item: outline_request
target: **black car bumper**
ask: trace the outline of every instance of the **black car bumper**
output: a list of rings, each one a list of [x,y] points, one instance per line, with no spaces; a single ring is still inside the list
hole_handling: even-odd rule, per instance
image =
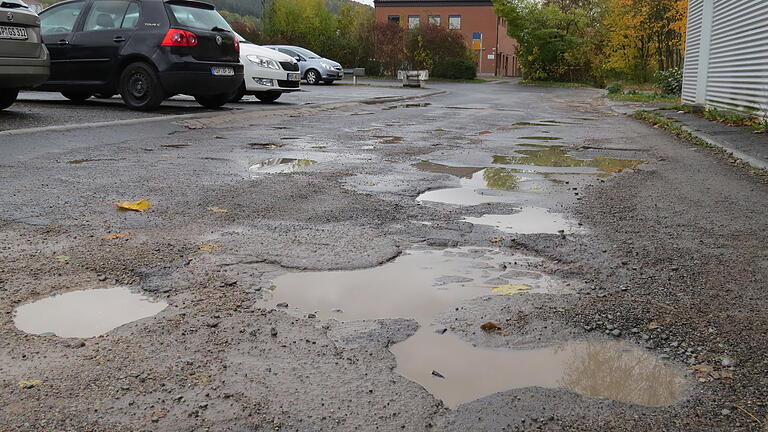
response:
[[[243,65],[238,63],[200,62],[181,62],[173,63],[166,69],[159,72],[160,81],[167,94],[184,94],[196,96],[205,96],[232,93],[238,88],[243,81]],[[214,76],[211,69],[215,66],[230,67],[234,69],[234,76]]]

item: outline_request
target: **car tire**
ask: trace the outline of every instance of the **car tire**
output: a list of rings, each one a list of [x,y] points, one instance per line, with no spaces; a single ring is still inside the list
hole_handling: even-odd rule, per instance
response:
[[[120,76],[119,85],[119,91],[124,102],[130,109],[142,111],[147,111],[156,109],[162,103],[165,98],[165,93],[161,85],[156,71],[153,66],[143,62],[136,62],[128,65],[123,71]]]
[[[16,100],[18,96],[19,90],[17,89],[0,89],[0,110],[6,109],[12,105]]]
[[[232,99],[232,95],[228,93],[224,94],[213,95],[209,95],[201,96],[203,95],[194,96],[195,100],[202,106],[206,108],[213,109],[219,108],[224,105]]]
[[[305,79],[309,85],[315,85],[319,84],[321,80],[321,76],[319,72],[318,71],[314,69],[309,69],[305,74]]]
[[[92,94],[88,92],[67,91],[61,93],[64,97],[72,101],[77,102],[82,102],[86,100],[92,96]]]
[[[246,91],[245,82],[243,82],[238,88],[232,96],[229,101],[229,102],[233,103],[238,102],[245,96]]]
[[[282,93],[276,92],[259,92],[255,94],[256,98],[262,102],[266,103],[270,103],[275,101],[280,97]]]

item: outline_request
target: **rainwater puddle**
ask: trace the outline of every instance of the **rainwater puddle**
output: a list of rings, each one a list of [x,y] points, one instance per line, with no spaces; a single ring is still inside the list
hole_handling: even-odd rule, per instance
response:
[[[157,314],[168,306],[166,302],[152,299],[123,287],[74,291],[52,297],[48,297],[19,307],[15,310],[14,321],[17,328],[27,333],[42,335],[54,334],[60,337],[88,338],[98,336],[122,325]]]
[[[585,230],[579,226],[578,222],[567,218],[561,214],[557,213],[551,213],[548,209],[536,207],[523,207],[520,212],[509,215],[495,215],[491,214],[478,217],[466,217],[462,220],[474,224],[491,226],[503,232],[522,234],[557,234],[561,231],[567,234],[583,233]]]
[[[457,205],[476,205],[497,202],[513,202],[515,197],[503,192],[514,191],[532,192],[544,190],[548,185],[546,179],[525,175],[522,170],[493,167],[488,168],[454,167],[442,166],[432,163],[425,163],[416,167],[425,171],[446,173],[460,177],[460,187],[432,190],[423,193],[416,198],[417,202],[429,201]]]
[[[475,347],[449,332],[442,334],[435,333],[433,328],[422,327],[414,336],[389,348],[399,360],[396,372],[421,385],[451,408],[502,391],[527,387],[563,388],[586,396],[604,398],[646,406],[661,406],[670,405],[683,398],[688,388],[683,372],[646,352],[619,342],[574,342],[533,350],[507,350]],[[432,371],[439,372],[444,378],[433,375]]]
[[[633,169],[644,162],[640,160],[622,159],[603,157],[596,157],[592,159],[579,159],[570,154],[571,150],[561,146],[552,146],[536,147],[532,144],[525,147],[535,147],[530,149],[521,149],[514,151],[522,156],[509,156],[495,155],[492,159],[492,164],[511,165],[528,165],[544,167],[577,167],[592,168],[605,173],[617,173],[627,170]]]
[[[283,275],[275,280],[271,298],[260,301],[262,307],[287,306],[288,312],[298,315],[313,313],[319,318],[344,321],[401,318],[415,319],[421,326],[415,335],[389,348],[397,359],[396,372],[419,384],[450,407],[501,391],[532,386],[568,389],[588,396],[603,397],[644,405],[665,405],[676,402],[686,390],[682,372],[668,366],[654,357],[628,345],[612,342],[576,342],[532,350],[493,349],[477,347],[464,341],[450,331],[437,332],[433,320],[437,314],[450,311],[464,300],[493,294],[492,288],[501,283],[526,285],[531,288],[526,293],[569,293],[563,282],[535,270],[541,259],[516,254],[509,255],[493,249],[475,248],[417,249],[406,252],[395,260],[378,267],[352,271],[302,272]]]
[[[249,171],[254,174],[271,174],[292,172],[302,168],[310,166],[317,162],[314,160],[306,159],[284,158],[271,158],[264,160],[253,160],[250,162]]]

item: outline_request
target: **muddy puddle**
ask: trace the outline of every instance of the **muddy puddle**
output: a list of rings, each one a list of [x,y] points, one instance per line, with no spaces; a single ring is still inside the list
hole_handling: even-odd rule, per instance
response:
[[[576,234],[585,232],[578,222],[567,218],[563,215],[558,213],[552,213],[547,208],[533,207],[523,207],[518,213],[507,215],[498,215],[490,214],[479,217],[464,217],[464,221],[479,225],[491,226],[503,232],[521,234],[556,234],[560,233],[569,234]]]
[[[452,333],[439,334],[429,327],[423,327],[412,337],[390,348],[398,360],[396,372],[421,385],[451,408],[502,391],[527,387],[564,388],[585,396],[611,399],[623,402],[648,406],[660,406],[671,405],[684,397],[687,387],[683,371],[667,364],[650,354],[624,343],[604,341],[596,342],[573,342],[533,350],[507,350],[475,347]]]
[[[416,334],[390,348],[397,361],[396,372],[419,384],[450,407],[501,391],[532,386],[565,388],[588,396],[603,397],[643,405],[663,405],[675,403],[687,390],[682,373],[652,356],[625,344],[604,342],[575,342],[530,350],[493,349],[474,346],[433,321],[436,315],[450,311],[463,301],[478,297],[514,292],[524,295],[568,293],[569,289],[562,281],[537,271],[541,259],[484,248],[455,248],[442,250],[430,249],[414,249],[403,254],[395,260],[375,268],[350,271],[304,272],[283,275],[274,281],[274,290],[259,305],[266,308],[278,307],[292,314],[344,321],[402,318],[413,318],[421,325]],[[517,288],[500,291],[504,286]]]
[[[422,162],[413,166],[423,171],[448,174],[459,177],[460,187],[431,190],[423,193],[417,197],[417,202],[437,202],[456,205],[476,205],[497,202],[511,202],[515,201],[515,196],[504,193],[511,191],[533,192],[542,190],[547,187],[547,181],[544,177],[527,174],[524,170],[495,167],[482,168],[472,167],[456,167],[428,162]]]
[[[15,311],[13,320],[17,328],[27,333],[50,336],[85,338],[98,336],[122,325],[157,314],[168,306],[167,302],[155,300],[124,287],[74,291],[46,298],[18,307]]]
[[[618,173],[627,170],[634,169],[644,162],[640,160],[622,159],[599,156],[591,159],[579,159],[570,153],[575,149],[570,149],[563,146],[546,146],[526,145],[527,148],[514,150],[520,155],[507,156],[503,155],[495,155],[492,159],[492,164],[509,165],[520,165],[544,167],[590,168],[605,173]]]
[[[249,171],[253,174],[271,174],[292,172],[315,164],[317,161],[309,159],[283,158],[270,158],[268,159],[254,159],[249,162]]]

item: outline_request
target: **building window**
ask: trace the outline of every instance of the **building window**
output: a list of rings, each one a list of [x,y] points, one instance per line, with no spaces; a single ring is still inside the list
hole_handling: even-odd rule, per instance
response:
[[[449,29],[460,29],[461,27],[461,16],[459,15],[449,15],[448,20],[448,25]]]
[[[392,15],[388,16],[388,22],[395,23],[399,25],[400,23],[400,16],[398,15]]]
[[[441,21],[441,19],[440,15],[429,15],[429,24],[439,26]]]
[[[413,29],[418,28],[420,20],[420,16],[409,15],[408,18],[408,27],[409,29]]]

